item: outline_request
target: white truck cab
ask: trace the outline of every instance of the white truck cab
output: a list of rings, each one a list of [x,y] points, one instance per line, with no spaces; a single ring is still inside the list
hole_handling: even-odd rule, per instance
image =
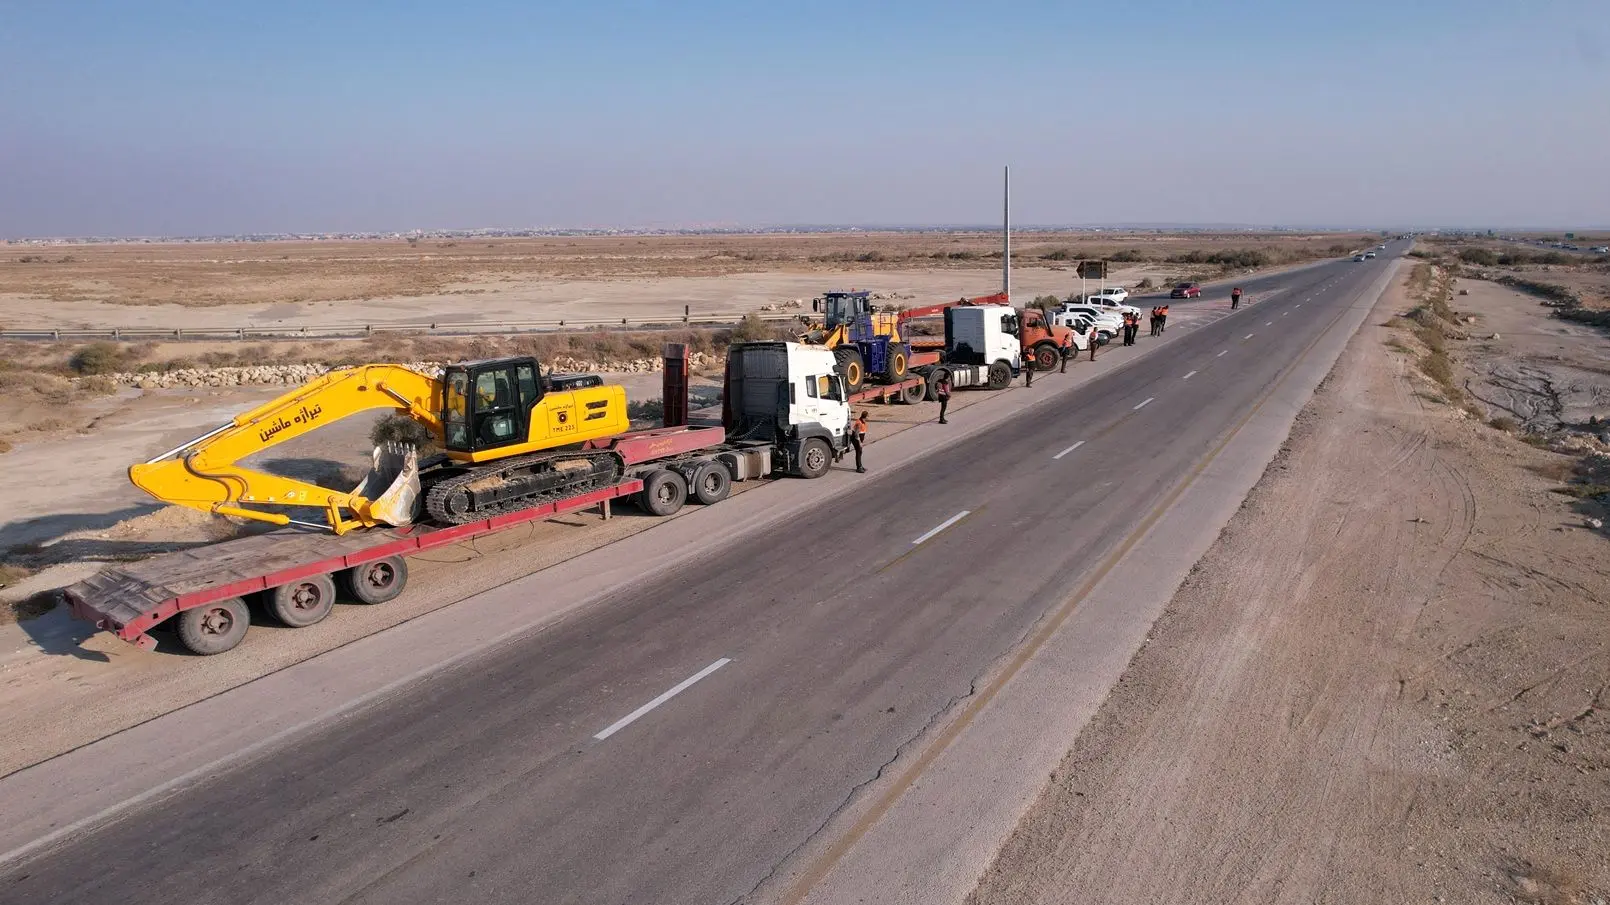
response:
[[[742,447],[760,445],[776,448],[784,470],[808,477],[818,477],[847,447],[851,414],[845,382],[832,352],[822,347],[789,342],[734,343],[728,350],[723,419],[729,443]]]

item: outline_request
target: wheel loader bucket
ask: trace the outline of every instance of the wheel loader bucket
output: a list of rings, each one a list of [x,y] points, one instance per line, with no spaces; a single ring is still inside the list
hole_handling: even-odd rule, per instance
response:
[[[417,448],[409,444],[387,443],[374,447],[372,468],[354,491],[354,495],[369,500],[369,517],[378,522],[396,527],[404,527],[414,522],[419,511],[421,493]]]

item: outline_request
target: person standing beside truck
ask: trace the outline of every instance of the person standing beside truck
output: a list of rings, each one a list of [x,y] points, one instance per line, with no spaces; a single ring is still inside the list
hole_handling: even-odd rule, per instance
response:
[[[940,405],[938,421],[939,424],[947,424],[946,414],[951,394],[951,383],[947,372],[942,372],[935,386],[935,396]]]
[[[1075,354],[1076,350],[1073,345],[1072,333],[1071,329],[1064,337],[1062,342],[1059,373],[1066,374],[1066,368],[1069,357]]]
[[[854,452],[856,473],[865,473],[863,462],[863,450],[868,428],[867,422],[868,412],[863,410],[851,424],[850,441]]]

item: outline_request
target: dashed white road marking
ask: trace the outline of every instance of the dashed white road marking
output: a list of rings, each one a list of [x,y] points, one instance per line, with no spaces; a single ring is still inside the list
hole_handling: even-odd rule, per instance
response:
[[[1248,333],[1244,338],[1244,340],[1248,340],[1252,338],[1255,334],[1253,333]]]
[[[1266,326],[1272,326],[1272,321],[1268,322],[1266,322]]]
[[[1228,350],[1227,349],[1217,353],[1216,357],[1221,357],[1227,354]]]
[[[1053,460],[1060,460],[1060,459],[1084,445],[1085,441],[1081,440],[1074,443],[1065,449],[1053,456]]]
[[[1195,370],[1193,370],[1183,376],[1182,379],[1188,380],[1198,372]]]
[[[598,733],[594,735],[595,740],[603,741],[663,704],[704,678],[731,662],[731,658],[721,658],[681,682]]]
[[[967,510],[963,510],[916,539],[912,543],[913,546],[921,544],[958,522],[971,513]]]
[[[1289,311],[1283,311],[1281,315],[1282,316],[1287,316],[1289,313]]]
[[[1149,397],[1132,408],[1137,411],[1154,401],[1155,397]]]

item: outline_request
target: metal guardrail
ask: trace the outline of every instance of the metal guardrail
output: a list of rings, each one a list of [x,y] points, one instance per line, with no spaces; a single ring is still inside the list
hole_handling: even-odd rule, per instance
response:
[[[442,335],[507,334],[534,332],[551,332],[595,328],[673,329],[684,326],[721,326],[734,324],[750,313],[763,320],[776,322],[795,320],[802,312],[768,312],[756,311],[674,315],[651,318],[592,318],[494,322],[454,322],[440,321],[380,324],[355,324],[195,328],[115,327],[94,329],[49,327],[0,329],[0,339],[43,340],[110,339],[184,339],[353,338],[383,333]]]

